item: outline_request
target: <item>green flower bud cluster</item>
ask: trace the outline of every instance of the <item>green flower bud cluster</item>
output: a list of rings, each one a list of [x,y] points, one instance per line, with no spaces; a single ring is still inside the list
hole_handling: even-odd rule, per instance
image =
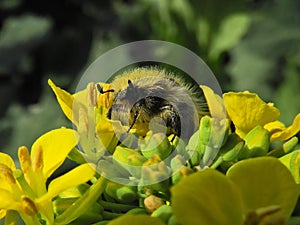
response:
[[[295,150],[299,140],[295,136],[300,130],[300,113],[296,116],[292,125],[287,127],[279,121],[280,111],[271,103],[265,103],[257,94],[248,92],[228,92],[221,96],[215,94],[211,88],[201,85],[211,117],[206,115],[200,119],[199,128],[188,141],[172,136],[167,137],[165,124],[161,127],[156,123],[135,123],[133,127],[124,127],[120,121],[107,118],[107,114],[111,108],[114,100],[112,84],[89,84],[87,88],[73,95],[57,87],[49,80],[50,85],[54,92],[63,111],[76,127],[76,141],[72,132],[72,137],[66,138],[70,132],[59,132],[61,139],[50,137],[50,153],[61,151],[60,141],[67,144],[66,152],[77,145],[80,150],[73,148],[68,157],[79,164],[91,163],[95,165],[99,174],[87,176],[82,182],[89,180],[89,184],[82,185],[62,193],[64,181],[72,183],[74,172],[49,185],[48,193],[61,193],[53,199],[47,194],[39,198],[34,193],[31,199],[19,194],[19,198],[25,202],[25,210],[19,208],[20,200],[10,210],[10,200],[16,201],[16,195],[14,182],[4,182],[0,203],[9,209],[6,224],[12,224],[9,217],[16,217],[16,210],[28,214],[36,213],[39,207],[38,220],[27,224],[48,224],[45,218],[58,224],[89,224],[96,225],[147,224],[168,225],[191,224],[212,224],[216,225],[231,224],[245,225],[254,224],[264,225],[271,224],[285,224],[292,214],[299,196],[300,178],[300,150]],[[63,162],[63,158],[51,153],[46,162],[56,162],[48,168],[54,168]],[[23,164],[27,169],[31,163],[28,156]],[[55,218],[46,211],[53,206]],[[80,168],[78,179],[87,171]],[[18,176],[18,182],[24,181],[26,177]],[[0,163],[10,162],[5,156]],[[6,183],[12,191],[7,195]],[[34,183],[40,184],[38,179],[33,178]],[[36,168],[41,168],[41,163],[35,164]],[[31,196],[32,191],[28,185],[28,192]],[[5,215],[1,209],[0,217]],[[10,168],[16,173],[15,168]]]
[[[296,138],[293,138],[272,151],[269,151],[270,145],[270,136],[268,131],[259,125],[253,129],[243,138],[241,138],[231,130],[230,123],[228,119],[219,120],[208,116],[203,116],[200,121],[199,130],[192,136],[187,144],[178,137],[168,137],[162,133],[154,133],[148,132],[147,136],[135,144],[133,138],[129,136],[122,144],[116,147],[113,154],[109,160],[99,160],[99,167],[110,177],[114,177],[116,182],[109,182],[104,193],[107,200],[124,204],[135,204],[140,207],[145,207],[143,199],[153,195],[159,196],[166,201],[170,201],[170,195],[169,191],[172,186],[176,184],[183,178],[199,170],[209,167],[225,171],[235,163],[243,159],[267,155],[280,157],[289,152],[296,146],[297,142]]]
[[[223,143],[214,161],[210,167],[215,169],[217,168],[225,172],[230,166],[239,161],[244,159],[257,157],[264,156],[270,156],[278,158],[282,158],[292,152],[298,152],[294,151],[298,143],[298,138],[294,137],[284,142],[278,147],[272,149],[272,146],[270,142],[270,133],[266,129],[261,126],[256,126],[246,134],[245,138],[241,138],[235,133],[225,133],[226,142]]]
[[[217,154],[221,146],[226,142],[229,132],[229,120],[225,119],[221,120],[207,116],[201,117],[199,129],[191,138],[186,148],[187,152],[191,155],[190,163],[192,167],[196,166],[200,166],[201,170],[205,167],[210,166]]]
[[[293,151],[299,140],[295,136],[280,146],[270,151],[270,132],[261,126],[255,127],[242,138],[235,133],[231,128],[229,119],[220,120],[207,116],[203,116],[200,121],[199,130],[195,132],[188,142],[186,143],[178,137],[168,137],[162,133],[156,133],[148,132],[145,138],[141,139],[134,138],[131,134],[120,144],[115,148],[112,155],[102,157],[98,162],[98,171],[102,171],[107,178],[113,178],[112,181],[108,181],[102,194],[94,204],[89,206],[90,208],[71,224],[93,224],[106,224],[111,220],[123,215],[138,214],[144,214],[153,217],[159,218],[164,224],[171,225],[179,225],[179,223],[173,214],[170,189],[180,181],[191,174],[209,167],[225,172],[233,165],[239,161],[244,159],[262,156],[270,156],[279,158],[292,169],[297,177],[299,166],[295,167],[299,155],[299,151]],[[68,199],[59,198],[54,201],[55,212],[59,215],[76,201],[78,197],[74,196]],[[73,151],[70,156],[79,157]],[[247,222],[253,218],[250,213]]]
[[[123,185],[109,181],[99,184],[99,179],[93,185],[83,184],[69,190],[58,196],[53,202],[53,207],[57,220],[57,224],[70,224],[74,225],[87,224],[105,224],[114,219],[123,215],[136,214],[149,214],[144,207],[139,207],[138,205],[137,186],[131,186]],[[75,211],[81,216],[72,215]],[[87,205],[83,209],[82,205]],[[90,199],[95,196],[95,199]],[[73,216],[74,220],[71,220]],[[104,188],[104,190],[99,190]]]

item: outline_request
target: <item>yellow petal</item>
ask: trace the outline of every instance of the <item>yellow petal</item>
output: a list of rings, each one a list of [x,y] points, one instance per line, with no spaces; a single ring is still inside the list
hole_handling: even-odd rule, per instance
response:
[[[269,134],[277,133],[275,132],[281,131],[287,128],[286,127],[282,122],[281,122],[277,120],[277,121],[272,122],[268,123],[263,127],[271,133]]]
[[[7,154],[0,152],[0,163],[1,163],[7,166],[8,167],[13,171],[17,170],[16,169],[13,159]]]
[[[13,193],[7,190],[0,188],[0,194],[1,198],[0,205],[0,209],[4,209],[8,210],[10,209],[18,211],[20,211],[22,210],[21,203],[17,201],[16,201],[15,197],[15,193]]]
[[[266,103],[262,100],[261,100],[257,94],[246,92],[229,92],[224,94],[224,99],[227,112],[230,118],[233,122],[236,128],[236,132],[239,136],[243,137],[251,130],[258,125],[263,126],[266,124],[277,120],[280,115],[279,109],[275,108],[272,103]]]
[[[222,98],[222,97],[214,93],[212,89],[207,86],[201,85],[200,84],[201,89],[202,89],[206,99],[210,112],[210,113],[212,116],[213,117],[220,119],[226,118],[226,111],[223,99]]]
[[[32,147],[31,152],[31,156],[35,155],[35,152],[38,146],[42,146],[44,163],[43,172],[46,179],[63,163],[67,156],[70,151],[77,145],[78,141],[78,135],[73,129],[61,128],[60,129],[56,129],[49,132],[43,135],[35,141]]]
[[[7,165],[0,163],[0,188],[8,191],[13,192],[17,186],[17,183],[13,175],[13,172]],[[18,194],[16,193],[15,193],[16,195]],[[1,210],[1,206],[0,208]]]
[[[119,136],[127,131],[122,125],[120,121],[114,121],[110,120],[105,117],[104,117],[100,119],[99,120],[96,127],[97,133],[101,141],[102,147],[103,145],[106,149],[107,148],[113,144],[114,148],[118,141],[116,138],[116,135]]]
[[[41,202],[49,200],[66,190],[88,181],[95,175],[95,168],[90,164],[85,163],[87,164],[82,164],[63,175],[53,180],[49,185],[47,194],[46,194],[39,199],[38,198],[37,202]]]
[[[49,78],[48,83],[52,89],[55,94],[60,105],[64,113],[70,121],[74,122],[73,119],[73,115],[72,110],[73,112],[73,106],[74,96],[62,89],[58,87],[57,87]]]
[[[270,141],[273,141],[286,140],[297,134],[300,130],[300,112],[295,118],[292,124],[292,125],[287,128],[284,125],[284,124],[278,121],[273,122],[265,125],[265,128],[270,131],[271,134]]]
[[[294,180],[289,170],[277,159],[273,157],[264,156],[264,157],[251,158],[237,162],[227,171],[227,177],[230,178],[239,189],[243,199],[244,211],[246,212],[268,206],[276,205],[281,207],[280,213],[287,219],[292,213],[297,201],[299,192],[298,187]]]

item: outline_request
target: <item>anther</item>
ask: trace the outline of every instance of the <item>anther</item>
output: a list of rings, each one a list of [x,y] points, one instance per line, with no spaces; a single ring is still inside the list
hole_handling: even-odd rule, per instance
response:
[[[24,146],[23,146],[19,148],[18,153],[19,158],[20,162],[20,164],[24,173],[25,173],[29,170],[30,170],[32,165],[31,160],[29,153],[28,148]]]
[[[43,158],[43,150],[42,146],[38,145],[40,146],[37,146],[34,152],[33,160],[32,164],[33,166],[33,170],[36,171],[42,171],[44,165]]]
[[[22,205],[23,209],[27,215],[33,215],[37,214],[38,210],[34,202],[29,198],[25,196],[20,197],[22,198]]]
[[[87,88],[88,92],[87,99],[88,105],[92,106],[96,106],[97,102],[97,92],[95,86],[95,84],[91,82],[91,83],[88,84]]]
[[[0,163],[0,174],[3,175],[4,175],[4,176],[11,184],[15,184],[16,182],[15,178],[14,178],[12,170],[6,165],[2,163]]]

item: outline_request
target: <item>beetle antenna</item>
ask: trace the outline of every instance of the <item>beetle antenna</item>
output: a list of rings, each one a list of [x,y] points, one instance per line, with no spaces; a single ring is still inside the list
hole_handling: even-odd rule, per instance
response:
[[[114,92],[114,89],[110,89],[105,91],[104,92],[102,86],[99,84],[96,85],[98,91],[100,91],[98,92],[102,94],[110,92]]]

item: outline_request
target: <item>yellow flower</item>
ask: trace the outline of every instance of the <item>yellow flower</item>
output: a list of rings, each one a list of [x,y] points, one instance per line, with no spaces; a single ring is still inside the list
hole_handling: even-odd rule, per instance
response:
[[[86,160],[90,162],[97,161],[104,154],[106,150],[113,151],[119,141],[115,134],[120,135],[126,133],[127,129],[123,127],[119,121],[113,121],[108,119],[107,116],[108,111],[112,104],[112,92],[103,93],[99,93],[94,83],[88,84],[87,88],[72,95],[58,87],[49,79],[48,82],[56,96],[59,103],[63,111],[69,120],[77,127],[77,131],[80,137],[80,145],[85,154],[84,156]],[[110,84],[101,84],[104,91],[110,89]]]
[[[226,109],[222,97],[214,93],[214,91],[209,87],[204,85],[200,85],[201,89],[202,89],[206,99],[211,116],[213,117],[221,120],[226,118]]]
[[[284,124],[278,121],[280,115],[280,111],[271,103],[266,103],[262,100],[261,100],[257,94],[246,92],[229,92],[224,94],[224,99],[227,113],[229,117],[233,122],[237,131],[235,131],[240,137],[244,138],[248,132],[249,132],[254,128],[259,125],[263,127],[270,132],[270,141],[282,140],[286,140],[298,133],[300,129],[300,112],[296,117],[293,123],[290,127],[286,128]]]
[[[58,87],[49,79],[48,83],[52,89],[57,98],[58,102],[67,118],[75,125],[78,127],[80,122],[80,110],[84,110],[87,111],[89,107],[94,107],[94,111],[97,108],[99,115],[106,115],[110,106],[112,103],[112,97],[110,92],[103,94],[98,95],[94,84],[90,83],[87,88],[72,95],[66,91]],[[107,84],[102,84],[104,90],[109,89],[110,86]]]
[[[52,199],[60,193],[67,189],[88,181],[94,176],[95,172],[93,168],[88,164],[84,164],[79,166],[65,174],[51,181],[47,189],[46,181],[53,173],[64,161],[68,154],[77,144],[78,138],[76,134],[72,129],[60,128],[49,132],[41,136],[32,146],[30,154],[27,148],[23,146],[19,148],[19,158],[21,169],[17,169],[10,156],[4,153],[0,153],[0,206],[2,219],[6,214],[6,210],[14,210],[19,212],[26,224],[40,224],[39,218],[48,222],[46,224],[53,224],[54,216],[52,205]],[[11,218],[5,218],[8,220]]]
[[[275,121],[267,124],[263,127],[266,129],[270,132],[271,136],[270,139],[271,141],[282,140],[286,140],[297,134],[300,130],[300,113],[298,113],[295,118],[291,126],[287,127],[285,127],[285,125],[279,121]]]
[[[224,94],[224,99],[226,108],[228,115],[233,122],[236,128],[236,132],[239,136],[243,137],[251,130],[255,127],[259,125],[263,126],[268,123],[274,121],[278,119],[280,115],[280,113],[278,109],[274,107],[272,103],[266,103],[262,100],[261,100],[257,94],[246,92],[229,92]]]

